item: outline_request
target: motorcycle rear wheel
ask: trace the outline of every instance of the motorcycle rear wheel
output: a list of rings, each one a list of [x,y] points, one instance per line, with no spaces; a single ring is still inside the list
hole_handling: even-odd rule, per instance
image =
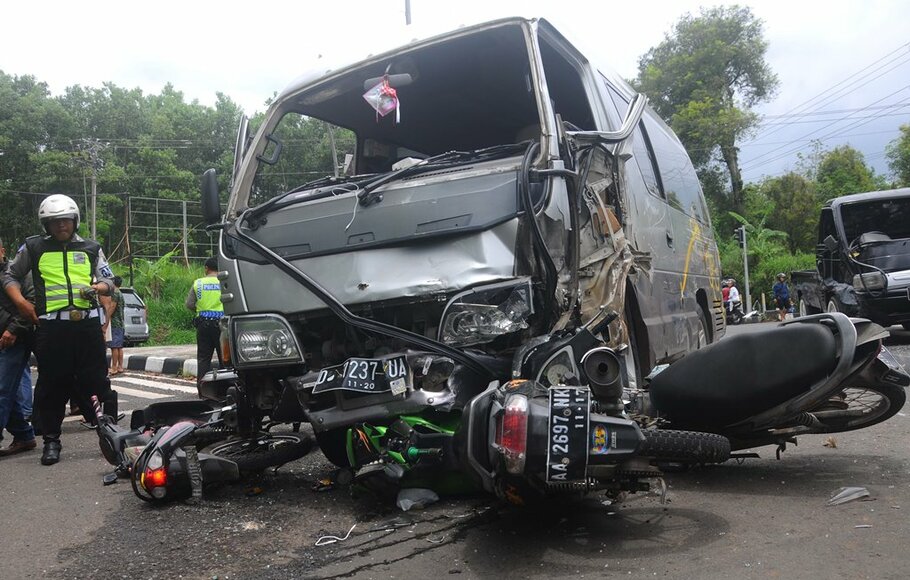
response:
[[[810,412],[825,426],[821,428],[810,427],[808,433],[830,433],[843,432],[861,429],[883,422],[898,413],[906,401],[906,392],[903,387],[889,384],[878,384],[861,387],[852,387],[842,390],[843,401],[835,401],[834,409],[831,402],[825,402],[822,407]]]
[[[660,429],[642,430],[645,439],[638,451],[639,455],[650,457],[663,462],[671,462],[692,464],[721,463],[728,459],[731,451],[731,445],[729,439],[721,435],[701,432]]]
[[[312,449],[313,443],[312,439],[304,435],[296,434],[286,434],[276,435],[265,433],[256,437],[235,439],[217,445],[207,450],[211,454],[220,456],[235,462],[241,472],[248,473],[260,472],[270,467],[279,466],[304,456]]]

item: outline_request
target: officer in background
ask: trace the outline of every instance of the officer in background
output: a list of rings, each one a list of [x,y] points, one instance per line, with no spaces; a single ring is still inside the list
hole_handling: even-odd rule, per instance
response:
[[[196,314],[193,323],[196,328],[197,340],[197,384],[205,374],[211,370],[211,360],[213,352],[217,353],[220,364],[221,354],[219,349],[220,337],[220,321],[223,316],[223,305],[220,300],[221,296],[220,284],[216,276],[217,272],[217,259],[209,256],[204,263],[205,271],[205,276],[194,281],[185,303],[186,307]]]
[[[95,294],[107,294],[112,287],[112,273],[100,245],[76,234],[80,218],[78,206],[69,196],[55,194],[46,198],[39,207],[39,219],[47,234],[28,237],[2,277],[2,283],[7,294],[24,318],[38,325],[35,349],[39,373],[35,396],[35,405],[44,441],[41,464],[52,465],[59,461],[61,450],[60,436],[66,401],[72,396],[87,401],[95,394],[104,402],[104,411],[117,420],[116,393],[111,390],[107,372],[106,350],[97,309],[93,303]],[[21,288],[31,272],[35,290],[35,305],[24,297]]]

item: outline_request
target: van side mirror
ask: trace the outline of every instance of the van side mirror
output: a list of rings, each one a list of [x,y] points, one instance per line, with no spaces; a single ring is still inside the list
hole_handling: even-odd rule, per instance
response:
[[[222,213],[220,203],[216,174],[215,169],[212,168],[205,171],[202,177],[201,198],[201,208],[204,221],[208,226],[217,223],[221,220]]]
[[[834,253],[838,249],[839,245],[838,241],[832,235],[828,235],[823,241],[825,248],[830,252]]]

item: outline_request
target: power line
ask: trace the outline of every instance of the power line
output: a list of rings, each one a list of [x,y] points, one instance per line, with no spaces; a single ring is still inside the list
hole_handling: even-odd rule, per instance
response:
[[[839,94],[853,84],[858,83],[866,77],[876,72],[898,60],[903,59],[907,55],[899,55],[888,60],[892,56],[906,48],[910,48],[910,43],[905,43],[873,62],[848,76],[834,85],[785,112],[785,114],[789,114],[807,110],[816,110],[837,96],[844,96],[850,93]],[[868,81],[874,80],[907,62],[907,60],[903,60],[887,71]],[[868,70],[884,60],[888,61],[875,68]],[[844,88],[837,89],[846,83],[849,83]],[[772,129],[769,133],[775,132],[780,129]],[[825,95],[834,91],[832,95]]]
[[[780,153],[771,159],[767,159],[756,164],[758,160],[762,159],[774,154],[776,152],[769,152],[761,155],[751,160],[748,164],[744,164],[742,169],[752,169],[780,159],[797,151],[802,147],[798,146],[796,148],[792,148]],[[824,130],[831,126],[841,122],[844,120],[850,120],[849,114],[846,118],[830,122],[826,125],[799,137],[804,138]],[[909,86],[904,86],[899,89],[867,105],[867,107],[881,102],[907,89]],[[851,128],[856,124],[854,124],[842,129]],[[830,134],[820,138],[823,139],[830,136]],[[865,110],[865,107],[860,110]]]

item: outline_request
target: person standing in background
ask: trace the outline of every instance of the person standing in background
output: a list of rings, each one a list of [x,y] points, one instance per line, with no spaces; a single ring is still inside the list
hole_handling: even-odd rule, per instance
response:
[[[106,321],[103,327],[106,335],[110,331],[110,339],[107,344],[111,351],[111,361],[109,373],[112,376],[123,372],[123,350],[125,330],[124,325],[124,304],[123,295],[120,289],[123,279],[119,276],[113,276],[114,289],[110,295],[101,298],[106,314]]]
[[[195,280],[186,299],[185,306],[196,314],[193,323],[196,329],[197,339],[197,385],[205,374],[211,370],[211,360],[213,353],[217,353],[220,362],[221,358],[219,349],[220,335],[220,321],[223,316],[223,306],[221,299],[220,283],[217,278],[217,258],[209,257],[205,262],[205,276]]]
[[[34,430],[25,417],[31,416],[31,386],[28,363],[33,341],[33,323],[21,315],[12,301],[5,293],[0,293],[0,440],[4,429],[13,435],[13,441],[5,448],[0,450],[0,458],[34,449],[37,445]],[[23,282],[21,290],[26,299],[33,299],[34,291],[30,277]],[[5,249],[0,239],[0,274],[5,273],[8,266],[5,257]],[[28,377],[28,395],[26,401],[24,386],[25,378]]]

